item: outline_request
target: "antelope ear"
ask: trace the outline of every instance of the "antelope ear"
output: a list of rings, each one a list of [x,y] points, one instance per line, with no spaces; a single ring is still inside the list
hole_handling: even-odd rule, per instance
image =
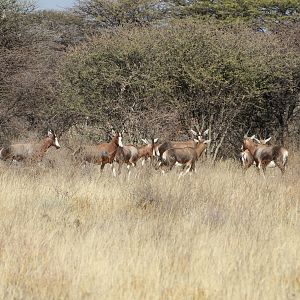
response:
[[[190,129],[191,133],[195,136],[197,136],[197,133],[192,129]]]
[[[195,144],[196,143],[199,143],[199,140],[198,139],[194,139]]]
[[[255,135],[254,135],[250,137],[251,140],[255,139]]]
[[[157,143],[158,139],[159,138],[156,138],[152,141],[155,143]]]
[[[272,137],[270,137],[264,141],[266,143],[270,141]]]
[[[203,144],[207,144],[211,142],[211,140],[205,140],[203,143]]]
[[[111,133],[113,134],[111,135],[116,135],[116,133],[114,129],[112,129]]]
[[[147,139],[141,139],[145,144],[149,144],[148,143]]]
[[[55,134],[53,132],[52,129],[48,129],[48,135],[49,137]]]
[[[254,137],[253,140],[255,140],[258,144],[262,144],[260,140]]]

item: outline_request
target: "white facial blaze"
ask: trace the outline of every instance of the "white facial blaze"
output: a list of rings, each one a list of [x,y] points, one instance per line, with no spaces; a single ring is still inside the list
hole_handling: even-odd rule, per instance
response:
[[[121,147],[123,147],[122,138],[123,137],[119,136],[118,141],[118,145]]]
[[[160,153],[158,147],[155,149],[155,155],[159,157],[160,155]]]

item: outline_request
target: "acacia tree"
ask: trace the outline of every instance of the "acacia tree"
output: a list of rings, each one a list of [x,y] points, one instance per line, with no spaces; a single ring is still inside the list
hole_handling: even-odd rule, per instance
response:
[[[85,0],[80,0],[75,3],[74,12],[85,18],[85,20],[90,24],[92,28],[101,28],[114,27],[126,25],[141,26],[149,25],[154,21],[162,19],[168,10],[165,1],[157,0]]]
[[[232,21],[234,19],[242,19],[251,20],[259,18],[264,18],[268,19],[277,18],[296,18],[300,12],[300,5],[298,0],[283,0],[279,1],[273,0],[241,0],[237,1],[225,0],[214,1],[208,0],[194,0],[190,1],[186,0],[169,0],[168,2],[173,5],[173,12],[175,15],[180,17],[193,16],[201,17],[206,16],[211,16],[220,19],[227,19]]]
[[[211,149],[214,160],[219,155],[228,155],[237,144],[246,128],[254,130],[260,127],[255,122],[258,115],[264,116],[258,123],[268,127],[275,120],[273,111],[283,107],[277,104],[274,92],[290,94],[290,98],[284,98],[284,102],[297,103],[299,90],[299,57],[292,50],[278,42],[275,36],[262,34],[240,26],[237,31],[213,25],[188,21],[183,23],[174,23],[170,26],[158,28],[145,28],[130,30],[126,28],[103,34],[68,55],[68,58],[62,69],[62,89],[66,105],[70,110],[91,116],[104,124],[108,121],[114,124],[124,124],[128,117],[138,113],[143,116],[147,111],[161,115],[162,106],[170,112],[175,112],[184,128],[171,127],[173,132],[188,129],[195,118],[200,123],[204,122],[211,130],[213,141]],[[135,131],[146,129],[142,126],[154,126],[154,124],[137,122]],[[165,133],[165,125],[155,135]],[[221,148],[226,139],[227,147]],[[228,148],[228,153],[223,151]]]
[[[0,121],[1,127],[0,140],[21,134],[30,130],[41,130],[50,125],[54,125],[59,121],[63,124],[65,119],[58,114],[57,110],[59,99],[57,66],[60,60],[64,55],[69,44],[75,44],[82,35],[78,29],[79,23],[79,18],[68,13],[35,11],[31,1],[0,0]]]

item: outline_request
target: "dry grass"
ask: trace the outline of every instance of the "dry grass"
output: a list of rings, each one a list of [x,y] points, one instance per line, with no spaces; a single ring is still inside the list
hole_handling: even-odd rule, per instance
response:
[[[63,161],[53,169],[7,167],[3,165],[0,177],[0,298],[7,299],[206,299],[300,299],[300,210],[299,206],[300,184],[300,172],[299,165],[290,168],[286,176],[282,179],[279,170],[269,170],[265,181],[251,169],[245,177],[235,162],[220,162],[214,167],[199,164],[195,175],[178,179],[174,173],[161,176],[151,168],[139,173],[139,178],[129,180],[124,176],[113,178],[108,169],[101,175],[98,167],[76,169]]]

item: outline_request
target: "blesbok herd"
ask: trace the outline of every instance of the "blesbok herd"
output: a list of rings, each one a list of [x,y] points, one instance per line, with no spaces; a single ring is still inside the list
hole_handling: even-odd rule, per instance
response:
[[[164,173],[171,170],[175,166],[181,166],[182,170],[179,176],[185,175],[189,172],[194,172],[196,163],[207,148],[211,140],[205,138],[208,134],[208,130],[198,130],[197,132],[191,129],[194,139],[185,141],[164,141],[158,144],[158,139],[152,137],[150,141],[146,139],[142,139],[144,145],[137,147],[133,145],[123,145],[123,133],[112,131],[112,136],[110,142],[93,145],[81,145],[77,150],[73,152],[73,157],[78,161],[85,163],[91,163],[100,165],[101,172],[106,164],[110,164],[114,175],[117,175],[114,167],[114,163],[118,163],[118,174],[120,174],[123,165],[126,164],[130,174],[130,168],[137,165],[138,160],[142,160],[142,167],[148,159],[154,165],[156,170],[160,169]],[[242,144],[240,157],[242,166],[245,171],[253,165],[255,166],[258,172],[261,168],[264,175],[267,167],[278,167],[283,175],[285,171],[288,159],[288,151],[284,147],[276,145],[267,145],[271,138],[265,139],[257,139],[254,134],[252,137],[244,136]],[[0,160],[11,162],[41,162],[48,149],[53,146],[57,149],[61,148],[57,137],[53,130],[49,129],[47,137],[39,142],[8,144],[0,148]]]

